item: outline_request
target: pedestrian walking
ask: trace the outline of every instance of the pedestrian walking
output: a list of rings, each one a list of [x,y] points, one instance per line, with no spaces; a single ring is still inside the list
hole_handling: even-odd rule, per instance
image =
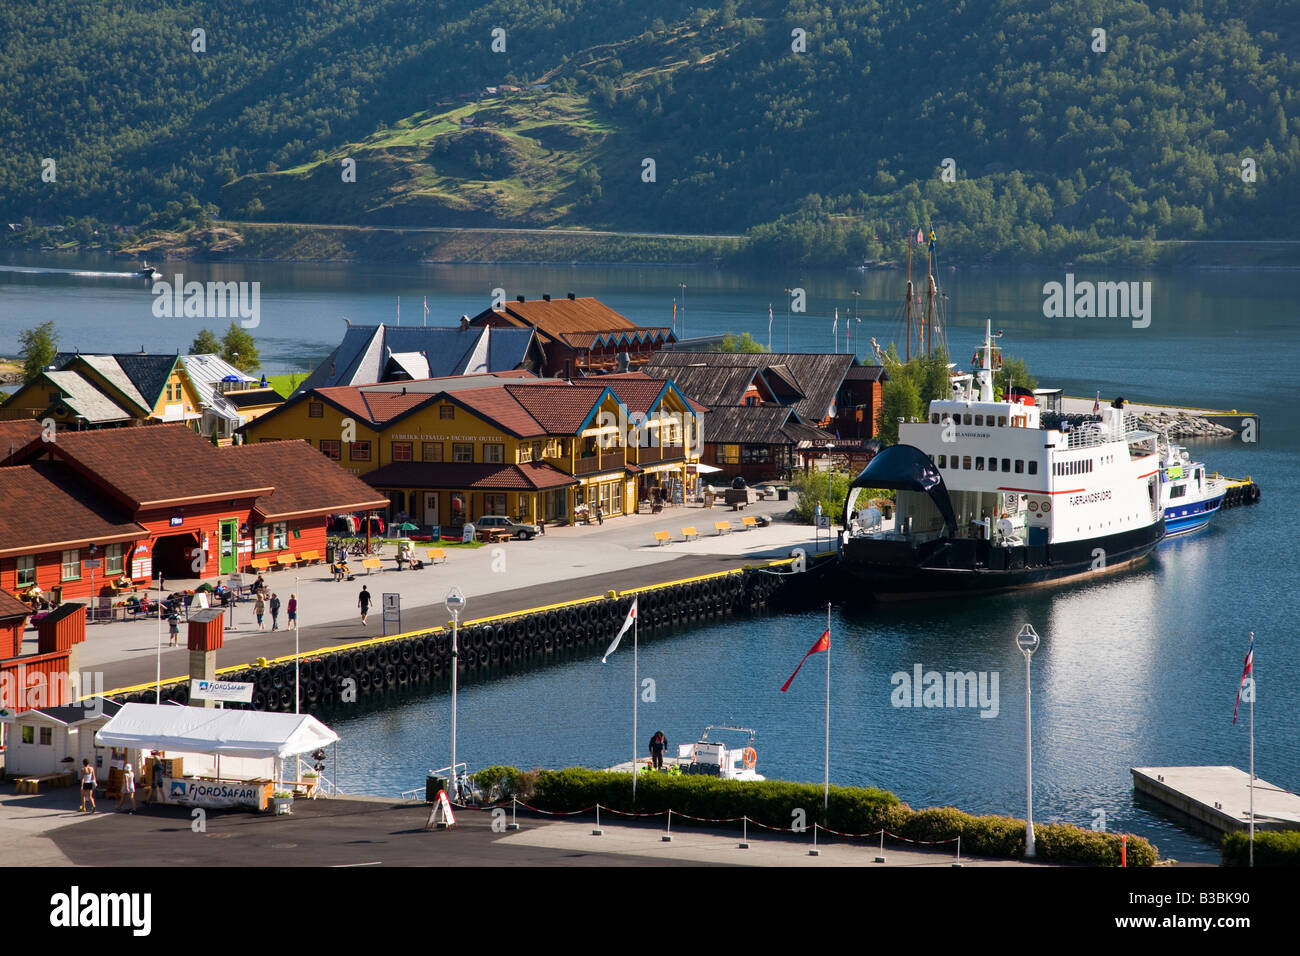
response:
[[[96,805],[94,795],[94,790],[97,784],[97,780],[94,768],[92,767],[88,758],[83,758],[83,766],[81,772],[81,812],[85,812],[87,799],[90,803],[90,812],[96,812]]]
[[[281,602],[277,594],[272,593],[269,605],[271,614],[273,631],[278,629],[278,616],[281,606]]]
[[[258,630],[265,630],[264,623],[264,615],[266,607],[262,591],[258,589],[254,603],[254,611],[257,623]]]
[[[596,508],[596,516],[598,524],[603,526],[603,511],[599,504],[598,504]]]
[[[358,606],[360,609],[362,625],[366,627],[370,604],[373,596],[368,591],[367,586],[364,585],[358,597]]]
[[[179,614],[173,609],[168,616],[169,632],[170,641],[169,646],[177,646],[179,635]]]
[[[164,770],[162,760],[156,756],[153,758],[152,773],[152,785],[149,800],[151,804],[157,802],[163,802]]]
[[[129,796],[131,804],[131,808],[128,812],[133,814],[136,809],[136,784],[133,764],[128,759],[124,768],[121,793],[117,809],[121,810],[124,803]]]
[[[296,594],[292,594],[287,606],[288,622],[288,628],[293,629],[297,629],[297,608],[298,604]]]
[[[663,755],[668,745],[666,738],[662,731],[657,731],[652,737],[649,743],[649,750],[651,757],[651,763],[654,769],[659,770],[663,770]]]

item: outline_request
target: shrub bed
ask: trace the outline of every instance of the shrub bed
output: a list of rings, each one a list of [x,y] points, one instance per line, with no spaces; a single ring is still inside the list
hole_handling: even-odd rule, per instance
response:
[[[521,772],[511,767],[494,767],[474,774],[477,786],[506,800],[514,795],[540,809],[568,813],[598,804],[615,811],[650,813],[667,811],[712,820],[745,816],[759,824],[789,829],[796,820],[809,827],[815,823],[846,833],[869,833],[882,829],[911,840],[937,843],[961,839],[962,854],[1015,858],[1024,854],[1025,821],[1011,817],[975,816],[950,807],[913,811],[890,792],[874,788],[830,787],[828,809],[824,810],[822,786],[782,781],[736,781],[696,775],[642,774],[638,777],[636,804],[632,805],[630,776],[583,768]],[[1037,857],[1054,862],[1117,868],[1120,862],[1120,834],[1094,831],[1067,824],[1048,824],[1035,827]],[[1126,837],[1128,866],[1153,866],[1159,855],[1151,842],[1131,834]],[[1267,834],[1271,837],[1296,837],[1296,853],[1300,856],[1300,834]],[[1256,860],[1260,860],[1260,840],[1257,834]]]
[[[1300,866],[1300,832],[1288,831],[1257,831],[1255,835],[1254,862],[1256,866]],[[1249,835],[1242,831],[1224,835],[1221,861],[1224,866],[1249,866]]]

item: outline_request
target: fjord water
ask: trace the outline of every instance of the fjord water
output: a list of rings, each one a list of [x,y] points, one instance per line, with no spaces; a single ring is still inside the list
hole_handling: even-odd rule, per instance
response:
[[[1214,861],[1216,844],[1134,801],[1128,768],[1147,765],[1247,764],[1246,707],[1234,727],[1231,714],[1250,629],[1256,632],[1256,768],[1262,779],[1300,791],[1296,544],[1300,537],[1300,418],[1296,413],[1300,335],[1292,274],[1233,271],[1146,274],[1064,268],[1048,272],[942,271],[952,356],[965,363],[990,317],[1008,353],[1025,358],[1042,385],[1060,385],[1070,394],[1237,409],[1262,415],[1259,442],[1215,441],[1191,446],[1213,471],[1256,478],[1264,491],[1261,504],[1222,513],[1208,531],[1165,542],[1142,567],[1080,585],[963,601],[879,609],[836,607],[832,614],[832,781],[886,787],[915,807],[951,804],[973,812],[1024,814],[1024,663],[1012,639],[1023,623],[1032,623],[1044,640],[1032,663],[1035,818],[1105,826],[1143,834],[1174,858]],[[394,321],[399,294],[403,324],[420,324],[427,295],[431,324],[449,324],[488,305],[492,288],[529,296],[594,295],[642,324],[668,324],[686,282],[686,335],[748,331],[765,343],[771,302],[773,347],[785,348],[785,286],[806,289],[809,314],[792,316],[790,340],[793,350],[831,350],[832,310],[840,309],[839,348],[857,288],[858,347],[897,340],[900,274],[847,272],[779,276],[734,271],[648,267],[290,265],[250,264],[162,266],[188,280],[261,281],[259,343],[268,372],[309,367],[339,342],[345,315],[354,322]],[[825,610],[709,625],[653,641],[641,648],[641,675],[655,680],[655,702],[640,705],[640,753],[653,730],[663,729],[673,745],[692,740],[706,724],[733,721],[758,730],[759,771],[773,777],[821,781],[824,660],[812,658],[786,695],[778,688],[825,626]],[[461,689],[458,756],[477,768],[496,762],[525,766],[608,765],[631,756],[631,655],[627,646],[602,667],[598,656]],[[19,331],[53,318],[64,349],[183,350],[201,325],[219,328],[229,322],[154,318],[144,281],[76,273],[125,273],[121,259],[29,257],[0,266],[0,352],[14,353]],[[449,706],[446,692],[328,718],[341,735],[339,783],[352,792],[389,794],[420,785],[427,770],[447,763]],[[1042,315],[1043,283],[1063,280],[1067,270],[1081,280],[1152,281],[1152,322],[1141,330],[1126,319],[1046,319]],[[981,718],[979,708],[895,708],[891,675],[926,670],[998,674],[998,715]]]

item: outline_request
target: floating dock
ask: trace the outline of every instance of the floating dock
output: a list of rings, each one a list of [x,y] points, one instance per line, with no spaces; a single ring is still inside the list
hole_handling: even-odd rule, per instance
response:
[[[1249,828],[1251,798],[1248,773],[1231,766],[1181,766],[1131,768],[1135,790],[1181,812],[1221,832],[1245,831]],[[1256,776],[1254,790],[1255,830],[1300,830],[1300,795],[1289,792]]]

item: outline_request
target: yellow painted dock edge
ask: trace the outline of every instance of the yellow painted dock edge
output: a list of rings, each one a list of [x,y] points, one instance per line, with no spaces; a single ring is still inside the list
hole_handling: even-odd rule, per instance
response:
[[[740,575],[751,569],[782,567],[793,563],[793,557],[760,564],[674,580],[622,592],[609,591],[605,594],[578,598],[568,601],[462,622],[462,628],[509,620],[533,614],[569,608],[633,594],[637,595],[676,586]],[[306,660],[328,654],[351,651],[419,636],[441,633],[449,629],[447,625],[326,647],[268,660],[266,666],[293,662],[296,657]],[[156,681],[103,691],[103,697],[142,692],[158,686]],[[217,676],[259,667],[254,662],[218,668]],[[162,679],[161,685],[166,686],[191,679],[188,674]],[[84,695],[82,699],[100,695]]]

